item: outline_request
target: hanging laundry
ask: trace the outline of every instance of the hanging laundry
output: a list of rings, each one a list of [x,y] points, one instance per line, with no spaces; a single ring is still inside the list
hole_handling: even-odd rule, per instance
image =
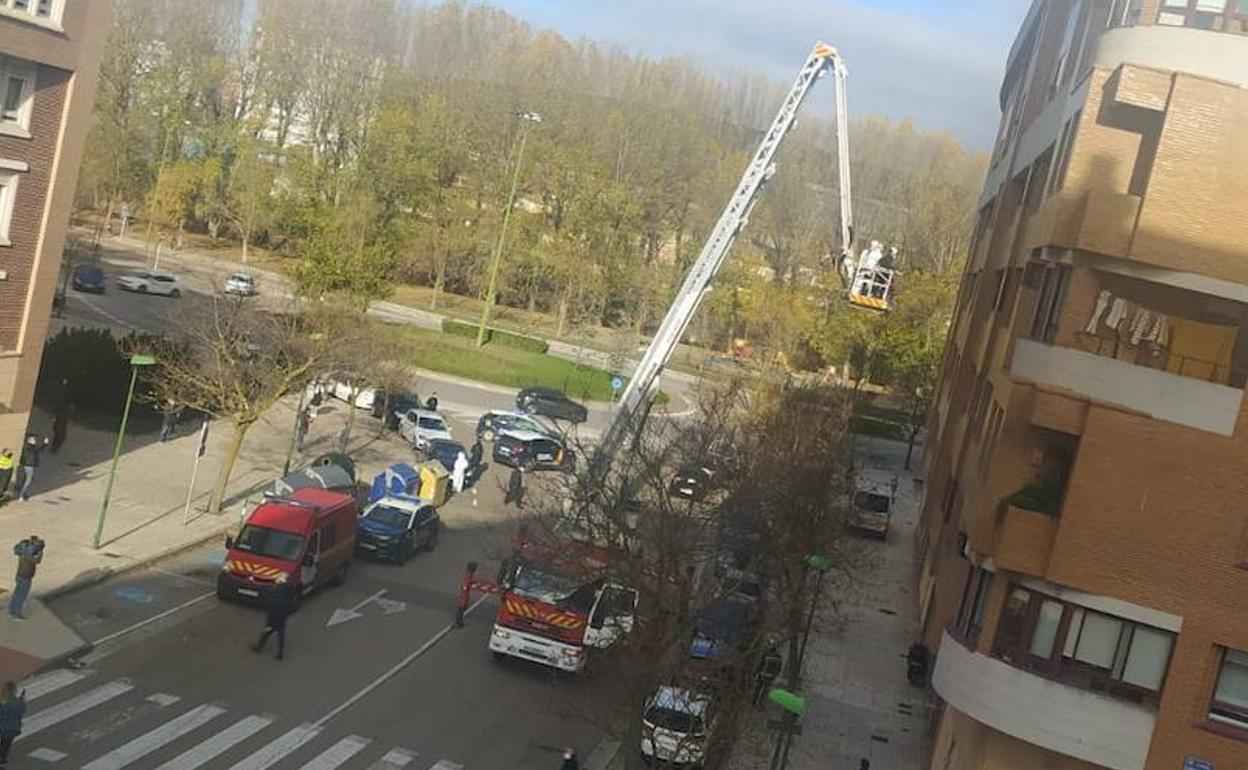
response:
[[[1130,306],[1127,301],[1119,297],[1114,299],[1111,305],[1110,310],[1105,319],[1105,324],[1112,329],[1118,329],[1123,319],[1127,316]]]
[[[1144,341],[1160,347],[1164,347],[1168,344],[1169,330],[1169,324],[1167,316],[1161,313],[1154,313],[1155,320],[1143,337]]]
[[[1145,308],[1140,308],[1133,320],[1130,329],[1130,344],[1134,346],[1139,345],[1140,342],[1155,323],[1155,314],[1151,311]]]
[[[1092,335],[1096,334],[1101,317],[1107,308],[1112,296],[1108,290],[1101,290],[1098,294],[1094,311],[1085,329],[1085,333]]]

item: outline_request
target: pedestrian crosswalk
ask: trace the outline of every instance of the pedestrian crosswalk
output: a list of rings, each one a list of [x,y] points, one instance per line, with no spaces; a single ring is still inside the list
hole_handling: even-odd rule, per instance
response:
[[[464,766],[447,758],[425,757],[404,747],[379,745],[378,741],[359,735],[331,735],[329,729],[315,723],[285,724],[275,715],[238,713],[227,703],[197,703],[170,693],[146,693],[128,678],[106,680],[93,670],[66,670],[50,671],[23,684],[30,705],[12,758],[30,759],[21,763],[21,767],[79,767],[83,770],[295,770],[461,770]],[[154,724],[143,724],[140,732],[115,738],[117,745],[100,747],[101,740],[81,740],[81,736],[111,736],[125,731],[93,729],[91,723],[105,724],[124,708]]]

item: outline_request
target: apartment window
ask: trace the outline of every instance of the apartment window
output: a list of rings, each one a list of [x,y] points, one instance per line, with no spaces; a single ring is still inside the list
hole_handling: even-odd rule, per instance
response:
[[[1076,138],[1081,118],[1081,110],[1074,113],[1065,124],[1059,142],[1057,160],[1051,169],[1048,190],[1050,195],[1062,189],[1068,171],[1072,147]]]
[[[1107,23],[1108,27],[1130,27],[1138,24],[1142,13],[1143,0],[1114,0]]]
[[[0,0],[0,11],[8,15],[31,20],[59,25],[64,4],[64,0]]]
[[[1084,689],[1106,693],[1134,701],[1156,702],[1164,681],[1174,639],[1172,633],[1077,605],[1015,585],[1010,591],[998,624],[993,653],[1009,663]],[[1244,704],[1248,716],[1248,689],[1244,689]],[[1244,683],[1248,686],[1248,670],[1246,666]]]
[[[0,61],[0,133],[15,134],[28,137],[36,74],[36,65],[32,62],[4,57]]]
[[[993,573],[975,566],[968,576],[958,614],[955,620],[954,634],[969,646],[974,647],[978,640],[991,588]]]
[[[17,193],[18,177],[17,173],[0,171],[0,246],[6,246],[11,245],[10,236],[10,227]]]
[[[1070,269],[1069,265],[1050,265],[1044,271],[1041,277],[1038,299],[1033,316],[1030,337],[1038,341],[1051,343],[1055,337],[1069,281]]]
[[[1208,716],[1210,720],[1243,728],[1248,730],[1248,653],[1229,648],[1223,648],[1222,660]]]
[[[1208,30],[1242,33],[1248,32],[1248,0],[1162,0],[1157,19],[1158,25],[1189,27]]]
[[[1004,413],[1004,409],[994,403],[979,456],[978,471],[981,478],[985,475],[995,452],[995,447],[1002,429]]]
[[[1069,6],[1061,44],[1051,83],[1049,87],[1048,98],[1051,99],[1056,96],[1063,83],[1063,78],[1066,72],[1079,19],[1083,10],[1081,3],[1077,2]]]

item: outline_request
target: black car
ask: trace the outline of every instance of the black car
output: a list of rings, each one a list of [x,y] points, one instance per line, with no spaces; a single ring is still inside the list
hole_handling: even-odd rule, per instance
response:
[[[399,422],[398,413],[405,413],[412,408],[424,408],[424,402],[416,394],[402,391],[397,391],[389,394],[381,389],[377,389],[370,412],[374,418],[382,419],[385,411],[384,417],[387,429],[397,430]]]
[[[695,501],[700,501],[704,499],[712,487],[715,475],[713,469],[700,465],[687,465],[681,467],[673,476],[668,489],[669,495]]]
[[[543,387],[530,387],[522,390],[516,396],[516,406],[523,411],[558,419],[563,419],[576,423],[586,422],[588,414],[586,407],[573,401],[563,393],[555,389]]]
[[[102,294],[106,292],[106,277],[104,272],[100,267],[90,264],[83,264],[76,267],[73,272],[71,281],[73,289],[77,291]]]
[[[410,556],[420,550],[432,550],[437,546],[440,524],[440,518],[434,506],[426,501],[410,498],[386,497],[369,506],[357,520],[356,552],[402,563]]]
[[[494,461],[502,465],[530,470],[544,470],[548,469],[569,470],[574,466],[574,454],[557,439],[547,435],[526,431],[518,431],[499,435],[494,445],[492,454]]]

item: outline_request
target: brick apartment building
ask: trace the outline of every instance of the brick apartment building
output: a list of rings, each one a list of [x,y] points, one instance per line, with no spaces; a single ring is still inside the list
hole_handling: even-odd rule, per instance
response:
[[[98,67],[111,23],[112,0],[0,0],[0,447],[19,448],[27,424],[61,260],[65,234],[96,88]]]
[[[1002,118],[930,424],[926,461],[928,490],[919,542],[922,634],[937,657],[931,680],[940,699],[931,766],[934,770],[1245,770],[1248,766],[1248,337],[1248,0],[1034,0],[1011,51],[1000,95]]]

